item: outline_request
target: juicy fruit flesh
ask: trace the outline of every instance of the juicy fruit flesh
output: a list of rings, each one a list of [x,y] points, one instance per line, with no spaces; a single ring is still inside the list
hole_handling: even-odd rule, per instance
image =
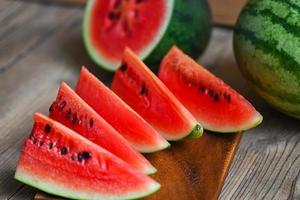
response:
[[[138,152],[115,130],[100,116],[85,103],[71,88],[64,83],[63,82],[60,88],[56,99],[51,106],[49,116],[53,119],[59,122],[72,129],[96,144],[102,147],[123,160],[129,164],[136,169],[141,171],[147,174],[155,173],[156,169]]]
[[[255,126],[261,122],[262,118],[261,116],[248,101],[227,85],[204,68],[187,56],[180,50],[176,47],[173,47],[165,57],[161,64],[159,73],[159,77],[176,96],[206,129],[221,132],[231,132],[245,130],[254,126]]]
[[[170,92],[160,81],[144,64],[133,52],[128,49],[126,49],[124,54],[123,63],[119,69],[115,74],[112,84],[112,90],[117,94],[157,130],[164,137],[169,140],[177,140],[189,135],[197,124],[195,119]],[[201,136],[202,130],[199,129],[200,134]]]
[[[118,63],[126,46],[131,47],[136,52],[142,52],[153,43],[154,38],[161,34],[161,27],[165,26],[164,24],[167,19],[169,14],[168,7],[169,2],[162,0],[151,1],[151,2],[143,0],[132,1],[124,0],[113,0],[109,1],[90,1],[90,5],[88,5],[87,14],[88,15],[87,22],[88,36],[92,47],[98,56],[100,55],[111,62]],[[117,42],[110,42],[115,41]]]
[[[15,177],[16,179],[50,193],[67,197],[79,199],[96,199],[137,198],[145,195],[158,189],[159,185],[153,180],[132,168],[127,164],[107,151],[89,141],[67,128],[56,122],[39,114],[35,114],[35,123],[30,137],[26,139],[20,157]]]
[[[76,91],[79,95],[84,100],[100,115],[109,123],[121,134],[126,138],[128,142],[132,144],[136,149],[142,152],[152,152],[161,150],[171,145],[162,137],[143,119],[108,88],[99,80],[94,76],[85,68],[83,67],[81,71],[79,79],[76,87]]]

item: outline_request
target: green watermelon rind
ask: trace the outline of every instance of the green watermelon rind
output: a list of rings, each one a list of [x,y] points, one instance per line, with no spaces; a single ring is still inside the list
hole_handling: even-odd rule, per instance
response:
[[[145,63],[151,68],[156,69],[161,61],[164,55],[168,52],[171,47],[175,45],[181,49],[194,59],[197,59],[205,49],[209,41],[212,29],[212,17],[210,8],[208,2],[205,0],[194,0],[190,1],[184,0],[173,0],[175,1],[173,14],[169,24],[166,32],[163,37],[159,43],[151,53],[145,60]]]
[[[89,14],[95,0],[89,0],[87,3],[84,13],[83,24],[82,34],[83,36],[84,44],[89,54],[95,63],[101,66],[109,71],[114,71],[118,68],[118,64],[113,63],[108,61],[109,60],[105,58],[96,53],[97,50],[94,49],[89,39]],[[170,22],[173,10],[174,4],[174,0],[168,0],[167,3],[167,9],[165,10],[169,11],[166,15],[165,20],[159,31],[157,35],[149,45],[148,47],[144,48],[143,52],[141,52],[138,54],[141,59],[145,59],[153,50],[158,44],[165,33],[167,31],[168,25]]]
[[[90,194],[82,194],[83,198],[79,198],[80,193],[79,193],[72,195],[71,194],[75,192],[68,189],[64,190],[62,185],[56,185],[55,183],[51,183],[33,178],[33,177],[25,172],[24,171],[23,173],[21,169],[17,170],[14,178],[19,181],[30,186],[40,189],[40,190],[53,195],[56,195],[64,197],[71,199],[95,199],[96,195],[94,198],[90,196],[88,195]],[[158,190],[160,189],[160,185],[158,183],[154,183],[149,186],[149,189],[145,192],[138,192],[134,193],[124,196],[116,196],[112,197],[104,196],[100,198],[104,200],[115,199],[135,199],[145,197],[154,193]],[[100,200],[98,195],[97,194],[97,199]]]
[[[189,139],[195,139],[201,137],[203,134],[203,128],[200,124],[196,124],[196,125],[190,133],[186,138]]]
[[[258,94],[273,107],[286,114],[300,119],[300,95],[300,62],[299,51],[300,39],[298,36],[300,26],[299,22],[300,18],[300,3],[296,1],[285,1],[279,0],[267,1],[250,0],[242,11],[237,23],[234,35],[234,49],[236,60],[243,75]]]

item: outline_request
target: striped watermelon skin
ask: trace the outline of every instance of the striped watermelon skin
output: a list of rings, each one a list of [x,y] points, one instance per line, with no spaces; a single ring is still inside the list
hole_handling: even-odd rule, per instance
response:
[[[164,56],[169,50],[173,45],[176,45],[190,56],[195,59],[197,59],[205,49],[207,45],[210,38],[212,27],[212,20],[211,11],[207,0],[174,0],[174,8],[170,22],[166,31],[159,43],[145,61],[145,63],[155,71],[156,71],[159,64]]]
[[[287,114],[300,119],[300,1],[296,0],[250,0],[244,8],[241,13],[235,28],[234,37],[234,51],[237,62],[242,73],[261,97],[267,101],[270,105]]]

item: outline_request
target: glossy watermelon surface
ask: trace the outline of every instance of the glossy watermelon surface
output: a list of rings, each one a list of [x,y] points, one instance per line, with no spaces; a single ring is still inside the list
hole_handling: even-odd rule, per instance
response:
[[[176,98],[168,89],[132,51],[127,48],[124,53],[122,64],[119,69],[115,73],[111,88],[118,95],[150,124],[164,137],[168,140],[178,140],[189,136],[194,137],[198,137],[202,135],[202,128],[191,114]]]
[[[147,153],[161,150],[166,148],[170,145],[163,137],[159,135],[155,129],[154,129],[141,117],[123,101],[99,80],[93,75],[85,68],[83,67],[81,71],[79,79],[76,88],[76,93],[85,101],[100,115],[109,123],[136,149],[144,153]]]
[[[62,83],[57,95],[56,99],[51,106],[49,116],[53,119],[59,122],[85,137],[94,143],[100,146],[123,160],[129,164],[134,168],[143,172],[149,174],[156,172],[156,169],[148,162],[146,158],[132,147],[123,136],[122,136],[108,123],[100,116],[87,104],[66,84]]]
[[[245,78],[260,96],[266,100],[273,107],[289,115],[300,119],[300,43],[299,30],[300,14],[300,0],[250,0],[241,13],[235,28],[234,39],[234,50],[236,59],[240,69]]]
[[[249,129],[261,123],[262,117],[246,99],[233,89],[206,69],[197,63],[175,46],[174,46],[165,57],[161,63],[158,76],[170,90],[194,116],[203,126],[205,129],[220,132],[235,132]]]
[[[16,179],[22,182],[52,194],[74,199],[101,199],[105,200],[120,199],[128,199],[139,198],[155,191],[159,188],[159,184],[147,176],[131,167],[126,163],[114,155],[64,126],[40,114],[35,114],[34,119],[34,125],[30,135],[25,141],[21,153],[15,175]]]

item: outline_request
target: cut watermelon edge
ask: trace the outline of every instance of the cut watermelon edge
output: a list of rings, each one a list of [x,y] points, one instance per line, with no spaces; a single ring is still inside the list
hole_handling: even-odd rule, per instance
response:
[[[138,150],[140,152],[144,154],[148,154],[158,152],[166,149],[171,147],[171,145],[166,139],[164,142],[163,140],[160,144],[156,145],[156,148],[151,148],[151,151],[150,148],[140,147],[136,150]]]
[[[210,131],[220,133],[226,133],[241,132],[246,131],[250,129],[254,128],[261,124],[263,120],[263,116],[258,112],[257,111],[252,119],[247,122],[243,124],[242,124],[238,127],[232,127],[224,128],[222,129],[213,127],[202,122],[200,123],[203,125],[204,129]]]
[[[83,197],[85,199],[99,199],[100,194],[98,194],[93,197],[91,196],[87,193],[82,193],[77,190],[72,191],[72,190],[63,187],[63,185],[58,185],[54,182],[52,183],[48,181],[41,181],[36,178],[35,178],[24,170],[17,168],[14,178],[20,182],[26,184],[35,188],[37,188],[42,191],[53,195],[60,196],[72,199],[78,199],[79,195]],[[109,200],[110,199],[114,199],[117,197],[121,199],[135,199],[145,197],[152,194],[160,189],[160,184],[156,182],[152,182],[149,186],[148,188],[143,191],[140,191],[132,192],[129,194],[121,196],[108,196],[102,195],[101,199]],[[56,191],[54,192],[51,191]]]
[[[91,57],[94,62],[107,70],[112,72],[116,70],[117,69],[119,64],[110,61],[106,58],[101,56],[100,54],[96,53],[97,51],[93,46],[91,41],[89,39],[89,32],[90,10],[92,9],[94,2],[94,0],[90,0],[89,2],[88,0],[86,7],[84,11],[83,20],[83,26],[82,33],[84,44],[86,48],[88,53]],[[156,36],[153,40],[149,45],[145,47],[143,51],[139,53],[137,53],[139,57],[143,60],[147,58],[159,43],[163,37],[168,27],[171,20],[174,8],[174,0],[169,0],[165,2],[167,2],[167,6],[166,10],[170,12],[167,12],[167,13],[164,21]]]
[[[186,138],[189,139],[193,139],[201,137],[203,135],[203,131],[204,131],[202,126],[200,124],[196,124],[196,125],[190,133]]]
[[[191,131],[186,132],[188,133],[182,134],[176,134],[179,136],[170,136],[170,134],[165,134],[162,132],[160,132],[161,135],[169,141],[177,141],[187,139],[198,138],[202,136],[203,134],[203,128],[199,123],[195,123],[197,124],[193,125]]]

